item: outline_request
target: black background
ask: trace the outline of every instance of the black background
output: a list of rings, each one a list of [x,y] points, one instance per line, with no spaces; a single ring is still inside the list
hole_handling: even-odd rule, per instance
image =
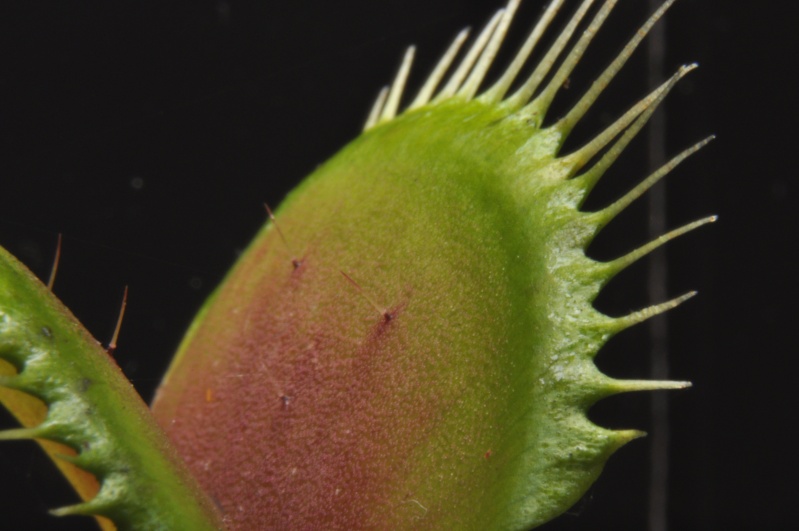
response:
[[[293,185],[357,134],[378,89],[392,78],[405,44],[420,45],[410,87],[416,87],[455,33],[464,26],[483,23],[499,5],[493,0],[425,0],[249,2],[223,1],[162,2],[5,1],[0,9],[0,242],[42,277],[47,276],[59,231],[65,239],[55,292],[102,342],[108,341],[114,326],[124,285],[130,285],[129,302],[116,359],[148,401],[191,316],[265,219],[262,202],[276,205]],[[788,529],[797,492],[794,425],[793,260],[788,252],[797,234],[790,198],[797,188],[793,160],[797,119],[793,15],[752,1],[680,0],[667,18],[668,69],[696,60],[702,66],[669,97],[667,150],[670,155],[713,132],[719,138],[667,179],[670,228],[714,212],[720,222],[669,245],[670,294],[697,288],[700,296],[669,315],[672,376],[694,381],[694,389],[669,395],[672,415],[670,521],[673,529]],[[53,518],[45,510],[70,501],[49,465],[30,442],[0,444],[0,529],[82,529],[87,521]],[[649,442],[635,441],[611,459],[605,473],[582,503],[546,529],[645,529]],[[646,16],[646,1],[623,0],[556,105],[553,116],[568,106]],[[646,53],[639,52],[568,144],[574,148],[646,92]],[[641,378],[648,374],[646,326],[616,337],[599,356],[598,365],[613,376]],[[611,258],[646,240],[646,201],[640,201],[606,230],[589,252],[597,258]],[[645,305],[645,263],[614,280],[596,304],[614,316]],[[599,207],[646,174],[643,137],[607,175],[588,206]],[[612,398],[596,407],[591,416],[603,425],[647,429],[650,423],[647,395]],[[542,2],[526,0],[510,41],[519,43]]]

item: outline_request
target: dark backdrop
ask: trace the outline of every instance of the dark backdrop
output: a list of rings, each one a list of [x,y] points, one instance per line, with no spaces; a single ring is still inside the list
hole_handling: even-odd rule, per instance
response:
[[[115,358],[148,401],[191,316],[265,219],[262,201],[275,205],[295,183],[357,134],[377,89],[392,78],[405,44],[420,45],[411,86],[416,86],[460,27],[485,21],[500,0],[262,1],[46,1],[5,2],[0,9],[0,242],[44,278],[48,274],[58,232],[64,235],[63,254],[55,291],[103,343],[111,336],[124,286],[130,285],[129,305]],[[667,18],[668,70],[695,60],[702,65],[668,100],[667,152],[671,155],[712,132],[720,138],[670,176],[667,186],[669,227],[716,212],[721,222],[669,245],[670,294],[697,288],[701,296],[669,315],[672,376],[694,381],[694,389],[669,395],[672,417],[670,519],[673,529],[781,529],[794,519],[795,487],[793,366],[796,349],[791,343],[793,263],[788,251],[797,234],[790,199],[797,186],[790,157],[796,143],[796,80],[789,77],[797,54],[791,14],[750,1],[680,0]],[[51,519],[45,510],[71,500],[48,464],[31,443],[0,444],[0,529],[80,529],[87,524],[79,519]],[[641,439],[618,453],[584,501],[547,529],[644,529],[650,443]],[[558,103],[561,109],[574,99],[646,15],[645,1],[623,0]],[[646,92],[646,54],[639,53],[575,135],[574,147]],[[597,361],[604,370],[619,377],[646,377],[648,340],[645,326],[614,339]],[[611,258],[646,240],[646,201],[642,201],[613,224],[590,251],[596,258]],[[596,407],[591,416],[607,426],[647,428],[651,425],[647,395],[614,398]],[[597,305],[616,315],[646,305],[644,264],[614,280]],[[607,176],[588,206],[601,206],[645,174],[644,137]],[[526,0],[519,27],[533,20],[541,2]],[[518,43],[525,33],[517,29],[511,40]]]

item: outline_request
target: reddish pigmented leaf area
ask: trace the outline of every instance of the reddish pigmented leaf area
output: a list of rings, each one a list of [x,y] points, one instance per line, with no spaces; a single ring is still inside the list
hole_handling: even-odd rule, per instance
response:
[[[324,231],[305,248],[298,268],[274,230],[264,235],[239,265],[216,296],[201,328],[194,331],[180,356],[179,369],[171,373],[154,405],[155,413],[189,462],[203,486],[216,498],[237,529],[302,527],[348,528],[398,525],[428,516],[433,506],[455,503],[443,493],[420,492],[432,472],[474,486],[472,475],[491,474],[491,464],[484,459],[497,421],[481,402],[499,399],[501,378],[486,378],[494,369],[479,364],[501,356],[500,340],[472,342],[472,348],[460,348],[472,330],[453,340],[446,333],[461,323],[480,322],[501,329],[490,309],[494,292],[473,286],[491,286],[491,275],[487,270],[482,283],[474,266],[461,271],[446,256],[469,251],[464,242],[451,244],[456,251],[428,249],[416,254],[396,243],[410,225],[422,230],[418,214],[398,212],[376,224],[369,208],[356,214],[346,205],[326,216],[283,214],[278,221],[293,245],[306,240],[303,232]],[[328,233],[355,231],[347,248],[331,243]],[[340,274],[340,269],[350,271],[351,283]],[[448,278],[433,283],[428,275]],[[372,234],[360,241],[359,233]]]

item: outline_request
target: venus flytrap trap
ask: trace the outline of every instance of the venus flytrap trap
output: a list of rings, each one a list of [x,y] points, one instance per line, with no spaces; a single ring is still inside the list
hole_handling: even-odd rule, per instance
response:
[[[81,514],[100,515],[113,521],[118,529],[155,529],[159,528],[219,529],[215,506],[200,490],[183,463],[155,423],[145,405],[105,351],[34,276],[0,247],[0,355],[6,363],[0,368],[1,399],[26,427],[0,432],[0,440],[36,438],[87,502],[51,511],[58,515]],[[114,529],[110,522],[100,520],[104,529]],[[46,415],[39,406],[39,401],[47,405]],[[99,486],[91,474],[100,479]]]
[[[587,419],[586,411],[601,398],[631,391],[685,388],[688,382],[617,380],[599,372],[592,359],[614,334],[682,303],[693,293],[617,318],[594,310],[592,302],[611,278],[657,247],[716,218],[710,217],[685,225],[613,261],[597,262],[584,251],[605,225],[709,139],[688,148],[612,204],[593,213],[580,210],[584,200],[679,80],[696,67],[688,64],[579,149],[561,154],[562,144],[672,2],[658,9],[570,110],[550,124],[546,112],[616,3],[583,1],[529,75],[522,75],[539,41],[560,10],[564,0],[551,1],[510,64],[488,88],[481,90],[520,2],[513,0],[493,17],[466,51],[467,31],[460,32],[405,111],[401,111],[415,49],[409,48],[392,85],[381,90],[361,134],[290,194],[198,314],[160,388],[150,417],[112,362],[63,307],[12,256],[0,255],[0,356],[10,363],[0,383],[9,388],[0,398],[26,427],[1,433],[0,438],[31,438],[58,443],[72,450],[50,449],[51,458],[76,465],[65,473],[87,502],[58,512],[105,515],[120,529],[405,528],[448,529],[527,529],[550,520],[574,504],[598,476],[608,456],[642,432],[601,428]]]

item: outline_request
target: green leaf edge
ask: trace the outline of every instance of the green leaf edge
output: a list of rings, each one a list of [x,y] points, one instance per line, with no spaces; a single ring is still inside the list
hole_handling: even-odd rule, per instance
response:
[[[0,440],[23,439],[43,439],[58,442],[76,450],[77,456],[58,456],[95,476],[101,485],[96,497],[81,503],[53,510],[54,515],[97,515],[107,517],[121,530],[161,529],[212,530],[225,528],[216,507],[199,487],[156,423],[149,410],[114,361],[62,303],[22,264],[0,246],[0,357],[17,368],[17,375],[0,376],[0,386],[18,390],[42,400],[48,407],[47,417],[39,426],[0,431]]]

